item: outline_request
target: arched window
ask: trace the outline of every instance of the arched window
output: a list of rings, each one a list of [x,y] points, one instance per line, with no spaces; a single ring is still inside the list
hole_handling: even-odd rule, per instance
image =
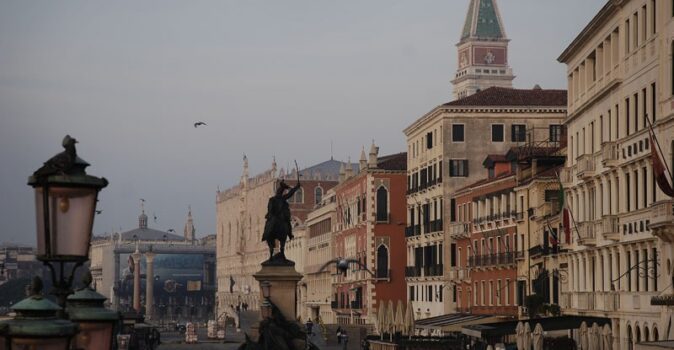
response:
[[[388,250],[386,246],[382,244],[378,247],[377,252],[376,278],[389,278],[388,268],[389,262]]]
[[[671,94],[674,95],[674,40],[671,44],[671,48],[670,52],[671,56],[670,61],[670,65],[671,73],[670,71],[671,87],[672,89]],[[674,7],[674,0],[672,6]]]
[[[652,333],[653,331],[652,341],[659,341],[659,336],[658,332],[657,327],[653,326],[653,328]]]
[[[385,187],[381,186],[377,191],[376,196],[376,201],[377,206],[376,217],[377,221],[388,221],[388,192]]]
[[[630,325],[628,325],[627,328],[627,335],[628,339],[627,340],[628,350],[633,350],[633,342],[632,329]]]
[[[297,189],[290,202],[295,203],[304,203],[304,195],[303,190],[301,187]]]
[[[640,329],[638,325],[635,325],[634,329],[635,331],[635,344],[641,342],[641,333]]]
[[[649,329],[646,325],[644,328],[644,341],[646,342],[650,341],[649,336],[650,334]]]
[[[321,202],[323,194],[323,189],[320,187],[316,187],[315,190],[314,196],[315,200],[315,204],[319,204]]]

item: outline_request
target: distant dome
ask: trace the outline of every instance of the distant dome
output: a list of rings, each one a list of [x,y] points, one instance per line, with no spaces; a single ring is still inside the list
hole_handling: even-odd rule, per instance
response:
[[[533,88],[533,90],[542,90],[541,86],[539,84],[535,84]]]

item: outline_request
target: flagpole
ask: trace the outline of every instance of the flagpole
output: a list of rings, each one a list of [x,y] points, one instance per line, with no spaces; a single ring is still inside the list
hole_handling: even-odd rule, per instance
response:
[[[576,232],[577,233],[578,241],[582,240],[581,239],[572,210],[570,210],[566,204],[566,200],[564,198],[564,203],[562,203],[563,207],[561,208],[562,214],[563,216],[565,207],[568,210],[569,216],[572,222],[572,225]],[[558,182],[563,191],[564,188],[561,179],[558,172],[556,170],[555,173]],[[563,220],[562,218],[562,222],[563,224]]]
[[[647,121],[652,138],[655,143],[657,147],[657,151],[660,152],[658,156],[662,157],[662,162],[671,180],[674,182],[674,177],[667,163],[664,159],[664,154],[657,138],[654,131],[653,126],[647,114],[645,120]]]

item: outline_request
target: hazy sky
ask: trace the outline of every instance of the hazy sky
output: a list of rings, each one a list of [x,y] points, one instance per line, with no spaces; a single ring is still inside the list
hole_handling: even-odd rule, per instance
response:
[[[31,243],[35,242],[34,199],[26,178],[52,155],[61,151],[61,139],[68,133],[79,140],[79,155],[92,164],[88,173],[108,178],[110,185],[101,193],[95,234],[136,227],[140,197],[145,198],[151,227],[182,233],[188,205],[192,205],[198,236],[215,232],[215,191],[238,183],[244,153],[248,155],[252,173],[267,169],[274,154],[282,167],[296,159],[303,168],[330,158],[330,139],[334,142],[335,159],[357,158],[361,148],[375,138],[383,154],[406,150],[402,129],[434,107],[451,99],[451,80],[456,68],[456,48],[469,0],[401,0],[135,1],[0,1],[0,241]],[[530,88],[537,83],[546,88],[566,88],[565,67],[555,60],[606,0],[500,0],[499,4],[510,44],[510,63],[516,75],[515,87]],[[209,124],[197,130],[191,125],[199,119]]]

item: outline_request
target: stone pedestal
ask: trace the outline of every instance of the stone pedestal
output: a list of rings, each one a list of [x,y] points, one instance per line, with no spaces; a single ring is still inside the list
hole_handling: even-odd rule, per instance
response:
[[[297,297],[296,293],[297,289],[297,283],[304,277],[294,269],[294,263],[283,265],[263,265],[261,270],[252,276],[260,283],[267,280],[271,285],[270,290],[270,301],[277,306],[287,320],[296,320],[297,314],[296,305]],[[264,298],[260,290],[260,305]]]

